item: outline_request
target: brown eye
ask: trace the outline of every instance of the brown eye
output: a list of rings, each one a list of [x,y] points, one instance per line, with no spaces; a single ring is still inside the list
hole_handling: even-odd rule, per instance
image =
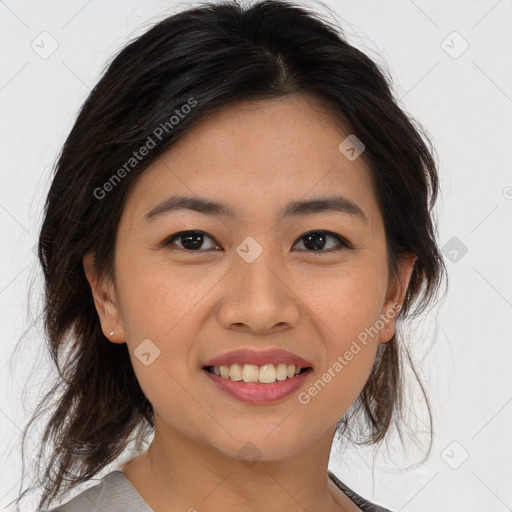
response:
[[[352,247],[350,243],[340,236],[326,231],[313,231],[302,235],[300,239],[308,252],[332,252],[344,248],[348,249]],[[333,246],[328,241],[330,239],[336,239],[338,243]],[[327,248],[327,250],[323,250]]]
[[[178,249],[194,252],[203,252],[205,249],[202,251],[199,249],[203,246],[205,238],[214,241],[212,237],[201,231],[185,231],[173,235],[164,242],[164,246],[176,245],[174,241],[178,241],[181,245],[180,247],[178,244]],[[213,247],[209,247],[205,250],[209,250],[218,246],[215,242]]]

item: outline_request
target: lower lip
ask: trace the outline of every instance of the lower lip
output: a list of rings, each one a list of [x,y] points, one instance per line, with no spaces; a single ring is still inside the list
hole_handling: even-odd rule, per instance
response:
[[[288,397],[300,388],[313,370],[310,368],[291,378],[288,378],[282,381],[277,381],[271,384],[266,384],[246,383],[243,381],[235,381],[223,378],[203,369],[203,373],[221,390],[240,401],[248,403],[270,403],[278,401]]]

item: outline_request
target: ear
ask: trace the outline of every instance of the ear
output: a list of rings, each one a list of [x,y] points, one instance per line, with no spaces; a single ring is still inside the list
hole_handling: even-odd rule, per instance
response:
[[[406,293],[417,257],[414,253],[401,257],[398,266],[398,278],[393,278],[388,289],[384,306],[380,317],[384,325],[379,334],[379,342],[384,343],[391,340],[395,333],[395,322],[404,301]]]
[[[125,332],[120,319],[120,313],[116,299],[114,286],[110,278],[99,274],[96,268],[95,263],[94,253],[90,252],[83,257],[83,266],[88,281],[90,285],[97,312],[100,320],[102,330],[106,338],[113,343],[125,343]],[[110,336],[111,331],[114,331],[114,335]]]

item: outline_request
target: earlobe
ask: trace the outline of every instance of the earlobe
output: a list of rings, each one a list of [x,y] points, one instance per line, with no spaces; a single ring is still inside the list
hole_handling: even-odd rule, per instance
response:
[[[384,323],[384,328],[380,330],[379,338],[379,342],[384,343],[390,341],[395,334],[395,321],[402,307],[414,268],[417,258],[416,254],[410,254],[401,258],[398,270],[398,280],[395,279],[390,289],[381,315],[381,318]]]
[[[90,252],[83,257],[83,265],[85,274],[91,288],[91,291],[104,335],[112,342],[117,343],[124,343],[124,332],[120,318],[120,313],[116,301],[114,288],[109,278],[98,273],[95,264],[94,253]]]

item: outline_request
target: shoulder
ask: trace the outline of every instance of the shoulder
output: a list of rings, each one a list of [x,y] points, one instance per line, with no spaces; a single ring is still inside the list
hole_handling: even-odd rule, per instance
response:
[[[330,471],[327,472],[329,476],[340,490],[355,504],[359,507],[362,512],[392,512],[392,511],[379,505],[370,502],[366,500],[362,497],[356,493],[344,484]]]
[[[152,512],[152,510],[144,501],[136,490],[124,476],[121,471],[113,471],[103,477],[100,483],[87,489],[73,498],[69,501],[55,508],[48,510],[40,510],[36,512],[89,512],[92,510],[100,510],[103,512],[117,512],[122,509],[125,512]]]
[[[153,512],[131,484],[124,476],[121,471],[113,471],[102,478],[101,482],[87,489],[67,502],[55,508],[48,510],[40,510],[36,512],[89,512],[96,509],[105,512],[116,512],[121,509],[125,512]],[[393,512],[388,509],[368,501],[363,498],[345,485],[329,470],[328,475],[338,488],[355,504],[364,512]]]

